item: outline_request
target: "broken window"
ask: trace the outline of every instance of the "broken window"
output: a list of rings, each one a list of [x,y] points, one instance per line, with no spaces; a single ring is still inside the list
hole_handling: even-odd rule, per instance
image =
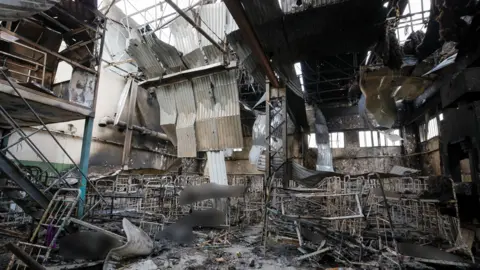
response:
[[[424,142],[429,140],[437,136],[439,136],[439,131],[438,122],[443,120],[443,114],[438,115],[438,121],[437,117],[435,117],[429,120],[427,125],[424,123],[419,126],[419,128],[420,142]]]
[[[308,135],[308,147],[311,148],[317,148],[316,141],[315,133],[312,133]]]
[[[345,146],[344,137],[344,133],[342,132],[332,132],[334,133],[329,133],[329,143],[331,148],[344,148]],[[311,148],[317,148],[315,133],[311,133],[308,137],[308,147]]]
[[[390,138],[389,134],[400,135],[399,129],[394,129],[393,131],[388,134],[383,133],[385,132],[373,131],[358,131],[360,147],[369,147],[390,146],[401,146],[401,140],[392,140],[392,138]]]
[[[329,133],[329,137],[330,147],[333,148],[344,148],[344,133],[342,132],[332,132],[334,133]]]

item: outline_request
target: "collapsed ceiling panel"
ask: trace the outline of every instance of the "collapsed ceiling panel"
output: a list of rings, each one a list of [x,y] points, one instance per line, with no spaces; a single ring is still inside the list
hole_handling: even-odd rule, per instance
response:
[[[135,39],[131,39],[127,50],[128,54],[135,60],[137,64],[139,69],[145,74],[147,78],[159,77],[163,75],[164,69],[161,64],[156,58],[154,53],[150,47],[145,43],[144,43],[139,40]]]

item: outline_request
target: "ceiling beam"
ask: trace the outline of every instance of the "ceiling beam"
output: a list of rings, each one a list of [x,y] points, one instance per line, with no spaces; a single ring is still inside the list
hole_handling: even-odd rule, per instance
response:
[[[225,5],[233,17],[247,43],[250,47],[254,56],[258,59],[268,78],[274,87],[280,87],[279,82],[270,64],[270,62],[266,56],[254,31],[251,24],[248,19],[244,9],[239,0],[224,0]]]

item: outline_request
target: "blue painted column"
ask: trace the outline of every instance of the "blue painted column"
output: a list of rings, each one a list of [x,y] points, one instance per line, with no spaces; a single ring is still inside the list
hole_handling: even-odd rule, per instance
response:
[[[78,207],[78,216],[80,219],[83,215],[85,206],[87,186],[87,178],[83,176],[88,176],[88,172],[90,152],[92,136],[93,127],[94,121],[94,117],[86,117],[85,121],[83,137],[82,142],[81,156],[80,163],[80,169],[83,174],[81,177],[81,180],[79,184],[80,192],[81,192],[80,199]]]

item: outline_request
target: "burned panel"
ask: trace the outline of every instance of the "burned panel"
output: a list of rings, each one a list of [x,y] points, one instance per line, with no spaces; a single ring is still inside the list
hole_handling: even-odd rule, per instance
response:
[[[190,81],[184,81],[175,85],[175,99],[177,106],[178,115],[176,129],[177,140],[181,142],[178,146],[177,151],[178,157],[197,157],[197,150],[195,129],[196,111],[195,100],[192,85]]]
[[[440,91],[441,95],[442,103],[443,107],[455,107],[458,101],[465,100],[477,100],[480,96],[480,87],[478,83],[480,76],[479,77],[480,70],[479,66],[466,69],[453,78],[451,82],[442,87]]]
[[[138,65],[139,69],[144,73],[147,78],[152,78],[162,76],[165,71],[161,64],[157,59],[153,51],[150,46],[136,39],[131,39],[127,51],[130,56],[135,60]]]
[[[96,77],[95,75],[85,71],[77,69],[74,69],[68,90],[69,90],[69,101],[92,109],[95,95],[95,89]]]
[[[198,151],[223,150],[229,148],[243,148],[243,140],[240,116],[240,112],[238,92],[236,81],[235,71],[224,71],[226,72],[217,73],[210,76],[201,77],[193,79],[195,94],[195,99],[197,103],[197,115],[196,134],[202,134],[202,136],[197,136]]]
[[[175,91],[174,85],[167,85],[158,87],[155,91],[159,105],[160,113],[160,125],[163,130],[171,140],[174,145],[177,145],[176,127],[177,117],[177,110],[174,91]]]

